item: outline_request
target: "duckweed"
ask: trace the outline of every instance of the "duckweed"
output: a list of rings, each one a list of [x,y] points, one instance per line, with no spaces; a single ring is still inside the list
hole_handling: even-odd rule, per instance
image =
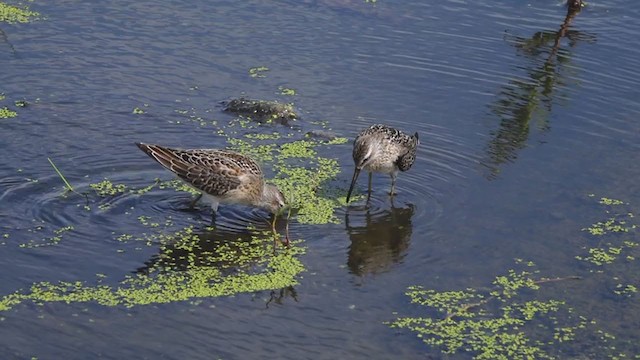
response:
[[[18,113],[9,109],[5,106],[5,107],[0,108],[0,119],[5,119],[17,117]]]
[[[629,225],[623,220],[619,220],[615,218],[610,218],[603,222],[598,222],[591,225],[590,227],[582,229],[583,231],[587,231],[594,235],[604,235],[608,233],[615,232],[628,232],[631,230],[636,228],[636,224]]]
[[[267,134],[246,134],[245,137],[249,139],[260,140],[276,140],[280,138],[282,136],[278,133],[274,132],[275,133]]]
[[[542,280],[535,280],[531,277],[537,272],[509,270],[506,275],[497,277],[493,282],[497,290],[482,292],[472,289],[457,291],[438,291],[415,286],[409,287],[407,293],[413,304],[417,304],[432,309],[425,313],[430,314],[435,310],[440,316],[412,317],[401,317],[387,324],[392,328],[407,329],[413,332],[427,345],[440,348],[445,355],[466,352],[472,354],[474,359],[549,359],[554,357],[548,351],[554,346],[574,339],[576,331],[585,327],[588,321],[583,318],[572,320],[572,324],[558,326],[558,316],[569,312],[564,302],[559,300],[523,300],[523,289],[537,290]],[[552,331],[540,332],[535,329],[547,326],[543,320],[555,318]]]
[[[594,222],[591,226],[581,229],[592,236],[598,239],[599,245],[595,247],[585,247],[589,255],[579,255],[574,258],[579,260],[588,262],[597,266],[601,266],[615,263],[618,259],[623,258],[631,261],[636,258],[631,254],[622,255],[631,251],[638,246],[638,242],[629,239],[628,236],[634,236],[637,226],[633,212],[624,209],[623,205],[630,205],[624,201],[605,197],[601,197],[597,203],[603,205],[607,219],[603,221]],[[605,236],[608,241],[602,241]],[[589,197],[596,197],[590,193]]]
[[[600,204],[616,206],[614,205],[623,205],[624,203],[624,202],[620,200],[603,197],[602,197],[599,202]]]
[[[280,86],[279,88],[280,92],[281,95],[292,96],[296,95],[297,94],[296,90]]]
[[[91,302],[107,306],[132,306],[190,300],[196,298],[224,296],[245,292],[280,289],[296,285],[298,275],[305,269],[298,257],[306,251],[300,244],[303,240],[294,240],[290,248],[274,250],[273,233],[261,232],[249,226],[250,239],[225,240],[220,242],[205,235],[210,229],[197,230],[192,227],[175,229],[171,219],[155,219],[142,214],[137,221],[146,229],[138,234],[113,234],[113,239],[121,244],[115,251],[125,254],[130,248],[140,249],[140,244],[157,247],[160,252],[148,261],[145,270],[117,282],[101,276],[98,282],[39,282],[24,291],[19,291],[0,298],[0,310],[8,310],[23,302],[43,303],[48,302]],[[218,129],[217,133],[226,137],[230,148],[253,157],[261,163],[269,180],[278,185],[288,198],[298,222],[320,224],[338,221],[333,212],[345,202],[340,200],[343,191],[331,187],[329,183],[339,172],[338,162],[334,159],[322,156],[323,147],[346,142],[346,139],[335,139],[330,142],[310,140],[278,141],[293,135],[273,132],[265,134],[238,134],[237,129],[255,128],[256,124],[242,119],[233,119],[228,127]],[[155,188],[198,193],[180,180],[162,181],[157,179],[150,185],[137,189],[106,179],[90,186],[100,196],[114,196],[125,193],[142,195]]]
[[[269,68],[262,66],[258,66],[260,67],[254,67],[249,69],[249,75],[254,78],[262,78],[266,77],[265,72],[269,71]]]
[[[36,12],[31,10],[27,7],[19,7],[0,2],[0,22],[13,23],[27,23],[38,18],[40,14]]]
[[[629,284],[628,285],[618,284],[613,291],[616,295],[624,296],[629,297],[638,292],[638,288],[635,285]]]
[[[39,241],[31,240],[26,243],[19,244],[19,247],[24,248],[36,248],[40,247],[57,245],[61,242],[64,233],[74,230],[74,227],[70,225],[70,226],[61,227],[53,231],[54,235],[50,237],[47,237]],[[38,226],[32,230],[37,231],[43,230],[44,226]]]
[[[124,193],[128,191],[128,187],[124,184],[113,184],[109,179],[105,179],[98,183],[91,184],[89,185],[99,196],[104,197],[109,196],[113,196]]]
[[[304,249],[294,243],[290,248],[277,254],[273,254],[273,242],[270,234],[259,233],[248,242],[240,241],[220,244],[211,250],[195,254],[201,247],[202,241],[191,226],[157,239],[161,244],[159,257],[146,273],[128,277],[114,286],[102,284],[91,285],[85,282],[42,282],[33,284],[27,291],[10,294],[0,299],[0,311],[6,311],[23,302],[30,301],[39,304],[47,302],[93,302],[106,306],[132,306],[183,301],[196,298],[226,296],[239,293],[278,289],[298,284],[296,278],[300,272],[304,271],[304,267],[297,257],[304,253]],[[185,251],[191,255],[176,258],[175,253]],[[176,270],[177,261],[186,263],[181,271]],[[235,271],[227,275],[221,270],[232,267]]]

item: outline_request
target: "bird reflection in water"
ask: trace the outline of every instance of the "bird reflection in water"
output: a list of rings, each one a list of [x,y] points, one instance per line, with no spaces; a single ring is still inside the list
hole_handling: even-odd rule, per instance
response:
[[[160,273],[184,272],[200,268],[214,268],[220,271],[222,276],[227,276],[259,266],[263,261],[263,251],[253,251],[247,246],[263,246],[270,247],[269,240],[263,244],[249,245],[256,233],[231,231],[217,227],[194,230],[191,238],[186,243],[181,239],[170,240],[162,246],[160,251],[144,262],[144,266],[137,269],[134,273],[142,275],[151,276]],[[297,303],[297,293],[293,286],[288,286],[282,289],[271,291],[267,304],[268,308],[270,303],[283,304],[285,298],[293,298]],[[224,249],[224,257],[218,253],[222,245]]]
[[[486,150],[489,159],[483,162],[490,172],[488,178],[493,179],[498,176],[500,164],[516,161],[518,150],[526,147],[531,135],[532,128],[544,133],[550,129],[549,116],[553,106],[569,99],[566,88],[573,85],[571,78],[575,77],[575,66],[570,66],[572,53],[567,48],[572,49],[579,43],[592,43],[596,41],[596,36],[570,28],[572,22],[582,7],[582,0],[570,0],[567,4],[567,14],[559,29],[554,31],[539,31],[529,38],[507,34],[505,39],[514,46],[516,52],[531,61],[524,68],[527,75],[512,79],[499,91],[496,101],[489,105],[490,111],[500,119],[499,127],[493,133]],[[563,47],[563,39],[567,40]]]
[[[392,203],[391,208],[372,214],[370,205],[362,208],[352,208],[346,213],[345,218],[346,229],[349,235],[351,242],[348,253],[347,265],[352,273],[361,276],[388,271],[393,265],[401,261],[409,248],[413,227],[411,222],[414,212],[414,205],[410,204],[402,208],[395,208]],[[355,213],[356,209],[358,216],[349,215],[349,211]],[[353,224],[355,219],[358,225]]]

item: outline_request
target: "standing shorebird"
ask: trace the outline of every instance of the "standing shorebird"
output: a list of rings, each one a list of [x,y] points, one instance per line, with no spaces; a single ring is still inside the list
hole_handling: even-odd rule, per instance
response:
[[[285,197],[277,187],[264,181],[264,175],[258,163],[250,157],[232,151],[211,149],[182,149],[170,148],[152,144],[136,143],[138,147],[166,168],[174,173],[187,184],[201,193],[192,201],[192,206],[204,196],[213,209],[213,216],[214,220],[219,203],[231,203],[255,206],[265,209],[273,214],[272,230],[276,233],[275,226],[277,216],[286,205]],[[287,233],[284,242],[287,246],[289,242]]]
[[[378,124],[370,127],[362,131],[355,139],[353,150],[353,159],[355,164],[355,168],[351,184],[346,199],[348,204],[352,191],[361,170],[369,171],[368,193],[370,197],[371,191],[372,173],[377,172],[391,175],[391,186],[390,195],[395,195],[395,184],[398,171],[406,171],[410,169],[415,160],[417,147],[419,144],[419,137],[417,131],[412,137],[400,131],[386,125]]]

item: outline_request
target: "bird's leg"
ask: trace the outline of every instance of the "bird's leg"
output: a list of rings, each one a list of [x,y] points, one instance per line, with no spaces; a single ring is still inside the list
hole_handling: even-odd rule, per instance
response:
[[[396,179],[397,177],[397,173],[395,172],[393,172],[390,174],[391,178],[391,189],[389,195],[392,196],[396,195],[395,188]]]
[[[203,194],[201,192],[200,194],[199,194],[192,200],[190,204],[189,209],[193,210],[197,202],[202,198]]]
[[[274,236],[274,240],[273,249],[274,255],[276,254],[277,244],[277,243],[279,239],[279,234],[277,233],[276,226],[277,215],[275,214],[273,214],[273,220],[271,224],[272,225],[272,229]]]
[[[368,183],[368,189],[367,202],[369,202],[371,196],[372,186],[372,172],[369,172]]]
[[[215,201],[211,203],[212,213],[212,227],[215,227],[215,225],[217,214],[218,207],[219,203],[216,201]],[[203,194],[200,194],[200,198],[202,195]]]
[[[289,233],[289,220],[287,217],[286,221],[285,232],[285,240],[283,244],[288,248],[290,246]]]

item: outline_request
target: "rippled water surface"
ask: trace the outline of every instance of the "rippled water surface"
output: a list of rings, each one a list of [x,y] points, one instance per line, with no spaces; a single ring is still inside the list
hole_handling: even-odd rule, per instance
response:
[[[209,210],[186,211],[190,194],[157,187],[142,195],[128,193],[99,197],[89,186],[105,179],[136,189],[173,177],[134,146],[138,141],[190,148],[229,146],[221,132],[235,117],[222,111],[221,101],[241,97],[292,102],[301,116],[292,129],[276,124],[236,130],[239,138],[249,132],[299,134],[325,126],[350,139],[370,124],[382,122],[420,136],[421,143],[413,169],[399,175],[396,198],[388,198],[389,177],[376,174],[369,205],[362,199],[336,209],[337,223],[318,225],[291,222],[291,237],[304,240],[305,254],[299,258],[306,268],[294,287],[131,307],[99,305],[95,302],[23,302],[0,314],[0,353],[4,359],[166,358],[170,359],[335,358],[443,358],[440,349],[428,347],[408,331],[390,329],[384,322],[421,312],[404,294],[411,284],[441,290],[490,287],[493,279],[514,266],[514,258],[535,262],[543,277],[581,275],[582,281],[548,284],[543,294],[561,294],[577,313],[595,316],[601,329],[620,338],[619,349],[628,356],[640,354],[639,294],[614,295],[616,283],[640,286],[640,266],[632,248],[623,262],[600,266],[575,259],[598,242],[580,230],[608,216],[597,200],[602,196],[628,201],[630,213],[640,206],[640,93],[638,86],[640,11],[625,1],[595,1],[571,18],[561,1],[395,1],[322,0],[318,1],[67,2],[30,2],[45,18],[29,24],[0,24],[0,91],[5,97],[0,104],[19,112],[16,118],[0,119],[0,231],[0,295],[28,291],[33,283],[64,281],[113,284],[152,265],[159,257],[158,245],[118,242],[118,235],[149,232],[139,216],[183,226],[194,225],[202,243],[232,242],[251,237],[246,225],[265,217],[260,211],[234,206],[221,207],[216,231],[208,230]],[[351,142],[322,148],[320,155],[337,159],[342,169],[330,185],[343,193],[348,187],[353,168]],[[88,200],[68,192],[46,158],[51,158],[77,191],[90,194]],[[564,357],[586,359],[596,355],[576,351]],[[367,190],[364,173],[356,186],[359,194]],[[250,68],[268,67],[259,77],[250,76]],[[592,346],[599,334],[579,341]],[[296,90],[293,96],[280,94],[283,88]],[[18,100],[27,100],[28,107],[15,107]],[[462,352],[450,358],[471,358]],[[638,239],[632,230],[627,239]]]

